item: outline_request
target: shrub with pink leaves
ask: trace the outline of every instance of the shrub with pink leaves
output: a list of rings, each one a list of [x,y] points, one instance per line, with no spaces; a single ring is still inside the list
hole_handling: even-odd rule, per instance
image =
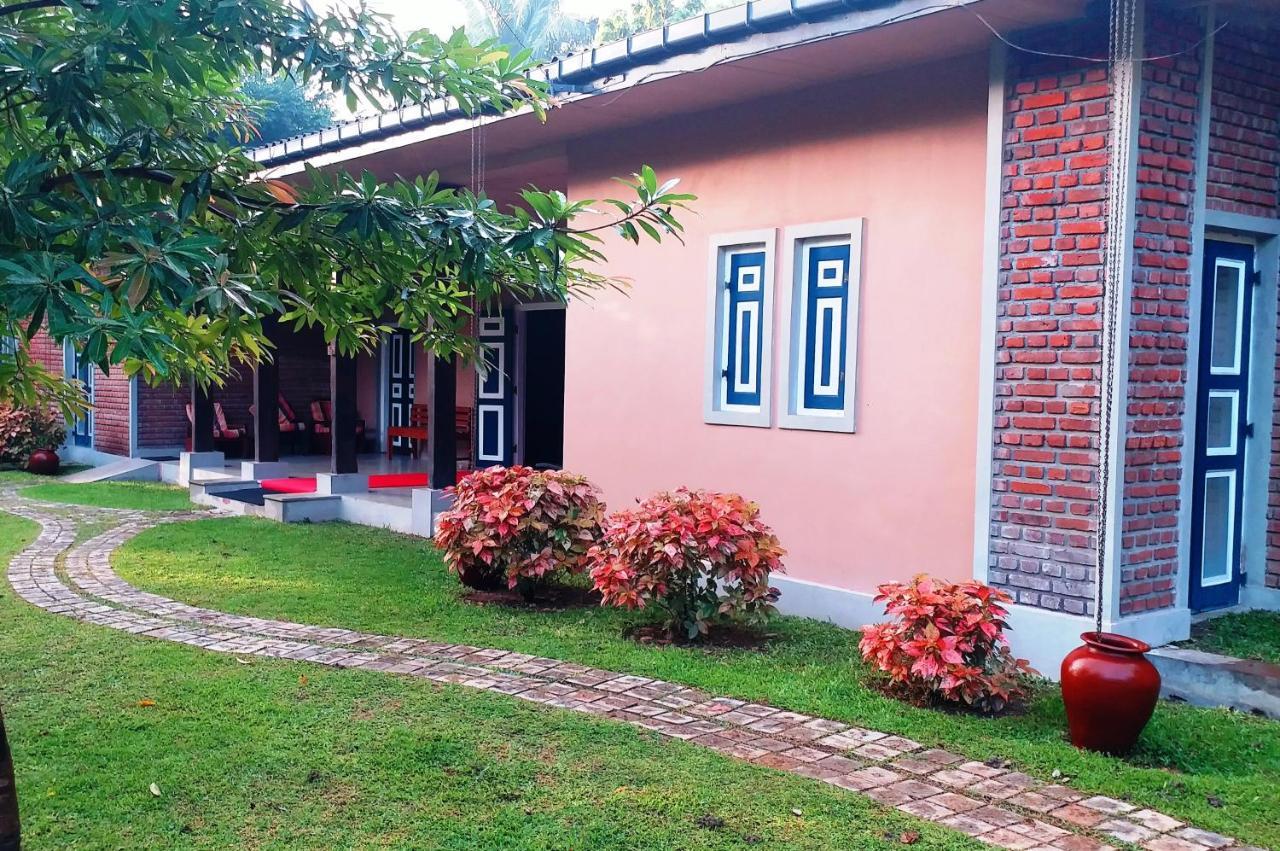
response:
[[[716,622],[739,621],[758,626],[774,613],[779,591],[768,584],[771,572],[782,572],[783,549],[773,531],[759,519],[759,507],[738,495],[681,489],[652,496],[632,510],[617,512],[606,520],[602,541],[592,552],[591,575],[606,604],[635,609],[656,606],[666,611],[669,632],[691,641],[706,635]]]
[[[0,463],[25,464],[32,453],[41,449],[57,449],[65,439],[66,432],[62,422],[51,410],[41,407],[22,408],[9,405],[0,405]]]
[[[528,594],[558,570],[576,574],[586,570],[588,553],[599,538],[605,508],[596,487],[585,477],[562,471],[543,471],[521,466],[484,468],[469,474],[454,488],[455,504],[438,519],[435,542],[443,551],[447,566],[469,587],[485,590],[506,587]]]
[[[897,583],[881,585],[875,602],[882,603],[893,621],[864,627],[859,649],[865,659],[888,677],[891,692],[919,705],[941,702],[965,706],[983,712],[994,713],[1024,702],[1029,695],[1027,676],[1035,674],[1026,660],[1014,658],[1005,639],[1008,594],[976,581],[950,583],[921,574],[905,585]]]

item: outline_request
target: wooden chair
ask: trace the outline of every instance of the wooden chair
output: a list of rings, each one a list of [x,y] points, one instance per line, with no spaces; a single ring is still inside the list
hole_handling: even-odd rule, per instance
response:
[[[456,460],[470,463],[472,459],[473,421],[473,408],[458,406],[455,410]]]
[[[394,448],[393,439],[398,438],[403,438],[409,441],[414,458],[418,460],[429,439],[429,407],[424,404],[411,404],[409,414],[409,421],[408,425],[388,426],[386,440],[386,456],[388,460],[392,459]]]
[[[277,419],[278,429],[282,438],[289,441],[291,452],[298,453],[303,447],[303,441],[307,427],[307,423],[298,419],[292,408],[282,394],[278,394]],[[257,415],[256,406],[252,404],[249,408],[250,415],[256,419]]]
[[[312,401],[310,407],[312,423],[313,445],[314,451],[326,455],[331,449],[332,421],[332,404],[329,399]],[[363,444],[365,432],[365,422],[357,415],[355,430],[355,435],[358,450]]]
[[[220,402],[214,402],[213,440],[215,448],[228,454],[235,455],[247,456],[248,449],[246,442],[248,435],[247,429],[241,426],[230,426],[227,421],[225,412]],[[194,412],[191,404],[187,403],[184,408],[189,424],[189,432],[194,433]],[[189,448],[195,444],[190,436],[187,444]]]

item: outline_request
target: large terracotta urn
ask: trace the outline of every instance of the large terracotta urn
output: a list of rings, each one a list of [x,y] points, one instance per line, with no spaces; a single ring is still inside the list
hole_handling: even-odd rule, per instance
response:
[[[1061,665],[1061,686],[1068,719],[1071,741],[1076,747],[1120,756],[1130,751],[1153,713],[1159,695],[1161,678],[1158,671],[1145,655],[1151,648],[1146,642],[1113,633],[1087,632],[1080,636],[1084,644],[1066,656]]]
[[[26,470],[31,473],[41,475],[54,475],[59,471],[60,459],[56,452],[50,448],[34,450],[29,457]]]

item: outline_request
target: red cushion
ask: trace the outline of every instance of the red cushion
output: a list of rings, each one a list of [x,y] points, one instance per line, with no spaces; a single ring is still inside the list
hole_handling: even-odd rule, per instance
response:
[[[369,483],[370,489],[379,488],[426,487],[430,484],[427,473],[402,473],[394,474],[370,475]]]
[[[429,486],[429,476],[425,473],[372,474],[369,478],[369,489],[394,488],[413,488]],[[264,491],[275,493],[314,493],[317,487],[315,477],[292,477],[288,478],[266,479],[259,482]],[[457,482],[461,480],[472,471],[458,471]]]
[[[312,477],[293,477],[291,478],[265,479],[259,482],[264,491],[275,493],[315,493],[317,486],[316,479]]]

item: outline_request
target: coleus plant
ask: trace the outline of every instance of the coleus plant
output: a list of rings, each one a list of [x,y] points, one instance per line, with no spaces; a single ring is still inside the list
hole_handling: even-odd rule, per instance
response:
[[[489,590],[504,586],[528,594],[558,570],[579,574],[586,569],[588,553],[599,537],[605,509],[597,488],[585,477],[566,472],[537,470],[522,466],[488,468],[472,472],[454,488],[455,504],[439,518],[434,542],[443,550],[447,566],[469,587]]]
[[[943,702],[967,706],[979,711],[995,713],[1025,701],[1029,694],[1027,676],[1036,674],[1026,660],[1014,658],[1005,638],[1008,594],[977,581],[954,583],[920,574],[907,584],[891,583],[879,586],[875,603],[883,603],[891,621],[864,627],[859,647],[864,658],[888,677],[891,691],[916,704]]]
[[[617,512],[606,519],[602,541],[591,553],[593,579],[606,604],[635,609],[654,605],[665,611],[670,632],[691,641],[704,636],[717,621],[737,621],[758,625],[777,612],[774,605],[780,592],[769,585],[770,573],[783,571],[782,557],[785,553],[772,529],[760,520],[759,506],[737,494],[682,489],[653,495],[633,510]]]

